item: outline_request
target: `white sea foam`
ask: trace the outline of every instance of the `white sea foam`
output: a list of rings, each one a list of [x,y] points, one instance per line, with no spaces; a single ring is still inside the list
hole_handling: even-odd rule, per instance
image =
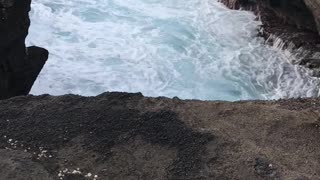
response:
[[[85,95],[95,95],[107,91],[141,92],[147,96],[177,96],[184,99],[222,100],[265,99],[272,99],[294,97],[309,97],[318,95],[319,79],[308,76],[306,70],[291,64],[286,54],[275,48],[264,45],[263,39],[257,37],[257,29],[260,22],[254,20],[255,16],[251,12],[230,10],[214,0],[54,0],[33,0],[31,16],[32,24],[28,38],[28,44],[46,47],[50,52],[50,57],[32,90],[33,95],[46,93],[57,95],[71,93]]]

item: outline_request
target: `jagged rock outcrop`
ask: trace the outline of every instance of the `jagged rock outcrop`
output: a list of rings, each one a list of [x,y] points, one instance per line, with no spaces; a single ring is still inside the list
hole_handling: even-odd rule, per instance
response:
[[[278,46],[280,48],[290,51],[293,55],[289,57],[292,63],[299,64],[311,69],[314,76],[320,76],[320,37],[319,35],[320,31],[319,27],[320,17],[320,0],[221,0],[224,4],[230,8],[235,9],[241,8],[254,11],[260,18],[263,24],[260,30],[260,35],[264,37],[269,44]]]
[[[277,19],[281,20],[281,24],[285,24],[294,26],[299,29],[305,30],[309,30],[317,32],[316,20],[317,22],[319,18],[320,1],[316,0],[257,0],[222,0],[223,3],[232,9],[240,9],[241,7],[248,10],[254,10],[257,15],[261,15],[265,11],[270,14],[272,18],[277,17]]]
[[[295,26],[301,29],[308,29],[313,31],[317,31],[316,23],[320,23],[320,0],[221,0],[225,5],[232,9],[240,9],[241,7],[247,9],[251,9],[257,11],[262,11],[268,9],[276,14],[277,17],[283,20],[283,24],[290,24]],[[260,12],[255,12],[258,13]],[[319,31],[320,33],[320,28]]]
[[[304,0],[304,1],[313,14],[313,15],[315,19],[315,21],[317,25],[319,33],[320,35],[320,0]]]
[[[27,95],[46,61],[48,57],[48,51],[42,48],[36,47],[32,47],[26,48],[25,43],[25,39],[28,33],[28,29],[30,25],[29,15],[31,0],[0,0],[0,99],[8,98],[19,95]]]
[[[152,180],[156,179],[225,180],[320,180],[320,99],[304,99],[272,101],[221,102],[187,101],[164,98],[150,98],[144,97],[140,94],[116,93],[106,93],[95,97],[85,97],[70,95],[56,97],[45,95],[36,97],[32,96],[14,97],[0,102],[0,180],[98,180],[119,179],[124,180],[131,179]]]

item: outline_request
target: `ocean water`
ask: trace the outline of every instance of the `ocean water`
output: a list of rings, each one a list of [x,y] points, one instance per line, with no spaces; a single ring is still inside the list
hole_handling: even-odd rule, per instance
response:
[[[53,0],[33,0],[31,15],[32,23],[27,41],[27,45],[37,45],[47,48],[50,52],[50,57],[32,89],[32,94],[45,94],[59,95],[72,93],[88,96],[96,95],[106,91],[141,92],[147,96],[163,96],[172,97],[176,96],[183,99],[220,100],[275,99],[282,98],[318,96],[319,80],[308,76],[305,70],[290,63],[288,58],[278,49],[266,46],[263,39],[257,37],[257,30],[260,22],[255,20],[255,16],[251,12],[229,10],[215,0]]]

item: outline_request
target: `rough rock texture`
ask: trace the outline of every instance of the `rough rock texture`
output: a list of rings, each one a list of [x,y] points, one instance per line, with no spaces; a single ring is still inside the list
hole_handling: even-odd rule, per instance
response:
[[[158,98],[147,98],[139,94],[115,93],[106,93],[95,97],[85,97],[69,95],[54,97],[46,95],[35,97],[31,96],[11,98],[0,102],[0,180],[21,180],[30,179],[53,180],[63,179],[67,180],[110,179],[211,179],[224,180],[234,179],[245,180],[320,180],[320,99],[304,99],[273,101],[221,102],[183,101],[178,99]]]
[[[261,11],[269,11],[270,15],[275,16],[281,20],[283,20],[281,24],[285,24],[294,26],[299,29],[306,30],[310,30],[314,32],[318,32],[317,27],[315,20],[319,20],[320,17],[315,15],[319,15],[320,4],[320,0],[222,0],[222,2],[230,8],[234,9],[238,9],[242,8],[247,9],[251,9],[260,15]]]
[[[0,75],[0,99],[3,99],[19,95],[24,95],[28,94],[32,86],[48,57],[48,51],[42,48],[34,47],[25,48],[25,39],[28,33],[28,29],[30,24],[28,13],[30,10],[30,6],[31,0],[1,0],[0,3]]]
[[[313,70],[313,76],[320,76],[320,35],[319,37],[320,28],[318,32],[317,24],[320,20],[320,0],[244,0],[220,0],[230,8],[235,9],[241,8],[254,11],[258,15],[262,22],[261,31],[261,35],[266,39],[269,44],[276,46],[279,48],[287,50],[293,54],[293,55],[289,57],[293,63],[303,65]]]
[[[304,1],[313,14],[315,19],[315,21],[317,25],[319,33],[320,33],[320,1],[318,0],[304,0]]]

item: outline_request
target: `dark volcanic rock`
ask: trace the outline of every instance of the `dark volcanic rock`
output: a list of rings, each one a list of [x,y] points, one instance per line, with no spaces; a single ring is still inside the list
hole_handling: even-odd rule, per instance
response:
[[[254,168],[257,175],[266,179],[280,179],[277,173],[277,171],[275,167],[270,163],[263,158],[256,158]]]
[[[227,180],[231,179],[248,180],[261,180],[296,179],[315,180],[320,179],[320,141],[320,99],[304,99],[276,101],[221,102],[184,101],[178,99],[158,98],[147,98],[139,94],[115,93],[106,93],[95,97],[85,97],[70,95],[55,97],[46,95],[37,97],[29,96],[12,98],[0,102],[0,180],[34,179],[49,180],[61,180],[154,179],[180,179]]]
[[[320,1],[318,0],[304,0],[306,4],[313,14],[313,15],[315,19],[315,21],[317,25],[319,33],[320,35]]]
[[[34,47],[26,48],[25,43],[25,39],[28,33],[28,29],[30,25],[29,13],[31,0],[1,0],[0,3],[0,75],[0,99],[3,99],[19,95],[27,95],[46,61],[48,57],[48,51],[42,48]]]
[[[261,26],[260,35],[264,37],[270,45],[274,45],[280,48],[289,50],[294,55],[289,57],[292,62],[299,64],[302,59],[320,59],[320,38],[319,34],[320,32],[319,28],[320,16],[320,2],[316,0],[220,0],[231,9],[238,9],[240,8],[253,11],[261,20],[263,25]],[[313,75],[319,75],[320,69],[318,68],[312,68],[313,72]]]
[[[303,59],[300,63],[300,65],[304,65],[309,68],[312,69],[316,68],[320,68],[320,59]]]
[[[239,9],[241,8],[249,10],[254,10],[257,14],[263,17],[269,18],[269,20],[264,22],[267,23],[271,21],[271,20],[276,21],[280,21],[279,24],[291,25],[299,29],[305,30],[309,30],[314,32],[318,32],[317,28],[316,21],[318,21],[319,16],[313,16],[314,12],[319,12],[320,7],[316,1],[318,0],[305,0],[309,6],[302,0],[221,0],[225,5],[232,9]],[[269,17],[262,15],[260,15],[266,11]],[[312,9],[312,11],[309,10]]]
[[[0,179],[3,180],[11,179],[18,180],[53,180],[50,176],[48,172],[42,166],[36,162],[32,161],[32,155],[29,153],[21,151],[9,150],[10,149],[5,150],[1,149],[3,150],[0,150],[0,159],[1,159],[0,163],[1,175]]]

